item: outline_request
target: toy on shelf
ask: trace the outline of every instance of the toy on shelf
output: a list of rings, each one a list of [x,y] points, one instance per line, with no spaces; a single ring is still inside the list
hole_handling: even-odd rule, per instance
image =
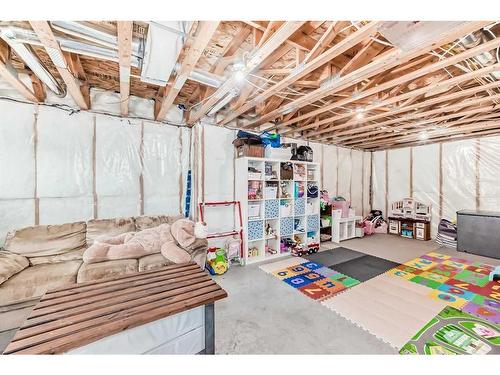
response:
[[[302,219],[300,218],[294,218],[294,231],[297,232],[304,232],[305,230],[304,224]]]
[[[277,250],[271,247],[267,244],[266,243],[265,250],[267,254],[273,255],[277,254]]]
[[[268,222],[266,222],[265,228],[264,233],[265,231],[265,237],[268,238],[277,238],[277,233],[276,229],[272,227],[272,225]]]
[[[222,248],[209,248],[207,251],[207,258],[206,267],[208,271],[209,271],[211,275],[221,275],[225,273],[228,269],[229,265],[227,258],[226,251]]]
[[[290,189],[290,183],[287,181],[281,181],[280,184],[280,198],[291,198]]]
[[[248,256],[249,258],[258,257],[259,255],[259,249],[256,247],[252,247],[248,249]]]
[[[294,164],[294,179],[297,180],[305,180],[306,176],[306,169],[305,165],[301,164]]]
[[[252,181],[248,181],[248,198],[249,200],[253,200],[262,199],[262,183],[261,181],[251,180]]]
[[[305,186],[304,188],[304,182],[295,182],[295,186],[294,197],[297,198],[302,198],[304,195]]]
[[[248,179],[251,180],[261,180],[262,178],[262,174],[261,170],[257,169],[256,167],[250,166],[248,168]]]

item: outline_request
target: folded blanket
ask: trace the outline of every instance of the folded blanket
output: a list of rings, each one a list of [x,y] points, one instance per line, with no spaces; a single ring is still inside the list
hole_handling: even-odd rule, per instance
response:
[[[29,266],[29,262],[27,258],[23,256],[5,251],[0,251],[0,284],[6,281],[11,277],[20,272]]]

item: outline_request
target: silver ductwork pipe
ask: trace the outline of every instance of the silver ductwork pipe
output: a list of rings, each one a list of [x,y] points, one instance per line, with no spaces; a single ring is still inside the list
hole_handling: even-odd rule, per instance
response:
[[[62,51],[84,55],[110,61],[118,62],[119,60],[117,49],[108,48],[81,42],[71,39],[57,36],[56,39],[60,46]],[[5,27],[0,28],[0,32],[7,32],[10,34],[10,38],[16,42],[39,46],[43,46],[38,37],[34,31],[16,27]],[[140,53],[139,48],[136,44],[136,50],[133,50],[131,60],[131,65],[135,67],[140,67],[140,59],[138,56]]]

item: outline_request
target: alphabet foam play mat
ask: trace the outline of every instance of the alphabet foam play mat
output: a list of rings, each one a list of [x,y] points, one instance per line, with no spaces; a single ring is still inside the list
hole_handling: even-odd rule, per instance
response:
[[[306,259],[296,258],[296,262],[287,267],[278,261],[275,268],[273,269],[266,265],[261,268],[300,292],[312,299],[321,301],[331,297],[340,292],[355,285],[359,284],[359,281],[346,275],[342,274],[320,264],[315,262],[311,262]]]
[[[441,301],[464,312],[480,317],[496,324],[500,324],[500,281],[489,281],[489,275],[495,266],[453,257],[435,252],[431,252],[388,271],[388,274],[408,280],[430,288],[428,297]]]

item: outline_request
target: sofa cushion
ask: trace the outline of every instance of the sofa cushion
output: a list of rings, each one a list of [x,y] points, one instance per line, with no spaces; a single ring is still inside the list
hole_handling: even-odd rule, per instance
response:
[[[146,256],[143,257],[138,259],[138,268],[139,272],[157,269],[161,268],[165,266],[173,264],[174,263],[168,260],[160,253],[158,254],[154,254]]]
[[[41,225],[14,230],[7,234],[6,241],[4,246],[5,250],[28,257],[49,256],[62,254],[81,249],[85,247],[85,238],[86,226],[85,222],[76,222],[57,225]]]
[[[74,260],[61,263],[49,264],[43,264],[27,268],[12,277],[0,286],[0,304],[4,305],[43,295],[46,291],[66,285],[75,283],[78,270],[83,262],[79,260]]]
[[[139,231],[150,228],[158,226],[161,224],[171,224],[183,217],[182,215],[174,216],[159,215],[157,216],[141,216],[135,217],[136,230]]]
[[[133,232],[136,230],[135,227],[134,218],[130,217],[125,218],[105,219],[99,219],[89,220],[87,223],[87,232],[86,237],[87,247],[91,246],[96,238],[103,235],[109,236],[113,236],[128,232]]]
[[[23,256],[5,251],[0,251],[0,285],[16,274],[20,272],[24,269],[29,266],[29,262],[27,258]]]
[[[80,248],[82,249],[72,251],[62,254],[50,256],[33,257],[29,258],[29,262],[31,266],[42,264],[50,264],[63,262],[71,260],[82,260],[83,254],[86,248]]]
[[[125,259],[121,260],[116,260],[103,262],[99,263],[83,264],[78,271],[77,282],[79,283],[115,277],[126,274],[133,273],[138,271],[138,261],[135,259]]]

